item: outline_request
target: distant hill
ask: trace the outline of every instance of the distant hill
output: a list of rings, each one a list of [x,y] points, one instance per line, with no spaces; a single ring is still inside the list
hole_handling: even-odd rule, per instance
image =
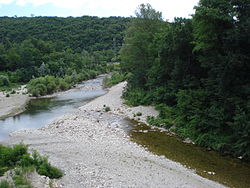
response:
[[[69,17],[65,18],[59,17],[20,17],[16,18],[12,17],[0,17],[0,43],[3,43],[6,47],[6,44],[11,43],[20,43],[25,40],[29,38],[34,38],[39,39],[45,41],[50,41],[56,44],[57,48],[70,48],[77,52],[81,52],[82,50],[91,51],[98,51],[112,49],[118,51],[122,43],[124,35],[124,31],[128,22],[130,21],[130,18],[116,17],[103,18],[88,16],[84,16],[82,17]]]

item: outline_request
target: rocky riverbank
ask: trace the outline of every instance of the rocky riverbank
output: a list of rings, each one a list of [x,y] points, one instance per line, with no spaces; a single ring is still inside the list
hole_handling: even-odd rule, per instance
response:
[[[200,187],[224,187],[224,186],[201,177],[196,174],[191,170],[185,168],[180,164],[167,159],[161,156],[157,156],[149,152],[144,148],[132,142],[126,132],[127,123],[123,117],[134,118],[140,118],[140,121],[145,122],[148,115],[154,116],[158,113],[151,107],[129,107],[123,104],[121,97],[122,91],[127,83],[120,83],[110,89],[107,94],[98,98],[79,108],[77,112],[63,117],[40,129],[14,132],[9,139],[4,143],[10,145],[22,142],[28,144],[30,148],[35,149],[42,154],[49,156],[49,161],[57,167],[63,170],[65,174],[61,179],[56,181],[55,186],[68,188],[95,187],[178,187]],[[141,116],[135,116],[139,112]],[[50,185],[44,185],[39,187],[45,187]],[[109,107],[110,111],[105,108]]]
[[[0,119],[3,119],[9,116],[13,116],[18,114],[24,111],[26,106],[30,99],[30,97],[26,94],[27,90],[25,87],[26,86],[21,86],[21,87],[16,90],[15,89],[15,94],[9,94],[5,92],[0,92]]]

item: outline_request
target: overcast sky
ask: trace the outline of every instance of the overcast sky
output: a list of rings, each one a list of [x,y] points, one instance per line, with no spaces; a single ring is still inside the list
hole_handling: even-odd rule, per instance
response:
[[[163,13],[164,19],[168,19],[170,22],[175,17],[189,17],[193,12],[194,14],[193,7],[198,4],[198,0],[121,0],[68,0],[0,0],[0,16],[31,16],[32,13],[36,16],[60,16],[64,17],[71,16],[80,16],[87,15],[103,17],[116,16],[123,16],[127,17],[136,15],[134,13],[139,4],[146,3],[150,3],[154,9]]]

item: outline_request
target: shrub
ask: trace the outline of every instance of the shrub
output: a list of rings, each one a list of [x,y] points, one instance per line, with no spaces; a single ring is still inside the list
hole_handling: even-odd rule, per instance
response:
[[[105,112],[107,112],[111,111],[111,108],[108,106],[107,105],[104,109]]]
[[[141,112],[137,112],[136,115],[137,116],[142,116],[142,113]]]
[[[59,84],[58,85],[59,89],[63,91],[69,89],[70,88],[69,84],[64,80],[65,79],[59,78]]]
[[[62,171],[54,167],[48,162],[48,158],[44,157],[41,156],[38,152],[34,151],[32,154],[33,160],[36,167],[37,172],[38,174],[46,176],[50,178],[58,178],[62,177],[63,174]]]
[[[38,174],[46,176],[53,179],[62,177],[63,174],[62,171],[50,165],[52,164],[48,163],[48,161],[46,161],[42,163],[37,169]]]
[[[112,77],[106,76],[103,81],[103,85],[106,87],[110,87],[119,83],[126,80],[129,76],[129,74],[115,73],[110,76]]]
[[[149,99],[148,101],[148,97],[147,92],[139,88],[132,89],[128,88],[127,89],[123,94],[122,97],[126,100],[126,104],[133,106],[137,106],[143,104],[143,105],[147,105],[151,103]]]
[[[52,178],[59,178],[63,175],[62,171],[54,167],[49,163],[47,158],[46,157],[42,157],[40,154],[35,151],[33,153],[31,157],[29,153],[28,152],[28,148],[26,145],[22,144],[18,144],[13,147],[13,148],[0,145],[0,167],[1,165],[0,172],[1,177],[7,170],[12,169],[16,167],[21,167],[20,171],[24,171],[25,168],[31,169],[33,168],[28,168],[34,166],[37,171],[40,175],[44,175],[49,177]],[[22,184],[23,179],[19,177],[14,180],[15,181],[19,184]]]
[[[1,75],[0,76],[0,86],[9,86],[10,84],[9,78],[7,76]]]

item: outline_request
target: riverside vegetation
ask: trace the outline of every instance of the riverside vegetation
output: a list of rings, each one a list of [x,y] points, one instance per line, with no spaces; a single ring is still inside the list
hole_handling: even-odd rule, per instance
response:
[[[13,18],[7,17],[0,17],[0,23],[2,27],[0,29],[0,89],[5,90],[12,87],[15,87],[21,84],[28,83],[28,91],[35,96],[39,96],[51,93],[60,90],[65,90],[77,83],[83,80],[92,78],[99,74],[109,72],[114,67],[108,62],[117,62],[117,54],[120,48],[123,38],[123,32],[130,18],[113,17],[107,18],[102,18],[86,16],[76,18],[70,17],[66,18],[50,17],[17,17]]]
[[[250,56],[249,52],[250,44],[250,1],[246,0],[231,1],[217,0],[200,0],[191,19],[177,18],[172,22],[164,21],[161,14],[149,5],[140,5],[136,13],[137,18],[132,20],[126,32],[124,42],[120,52],[122,70],[126,73],[131,73],[126,91],[123,96],[132,105],[155,105],[160,112],[159,118],[148,118],[151,124],[171,129],[183,138],[189,138],[196,144],[247,160],[250,160],[250,73]]]
[[[28,151],[28,147],[23,144],[19,144],[12,147],[8,147],[6,146],[0,145],[0,176],[4,176],[5,172],[12,170],[13,171],[11,177],[12,181],[9,181],[5,180],[0,182],[0,187],[3,188],[8,188],[13,187],[13,183],[16,187],[32,187],[30,183],[28,181],[26,175],[30,173],[35,170],[38,174],[46,176],[53,179],[54,178],[59,178],[63,175],[62,171],[54,167],[48,162],[48,158],[44,157],[41,156],[38,152],[34,151],[33,150],[32,156]]]

